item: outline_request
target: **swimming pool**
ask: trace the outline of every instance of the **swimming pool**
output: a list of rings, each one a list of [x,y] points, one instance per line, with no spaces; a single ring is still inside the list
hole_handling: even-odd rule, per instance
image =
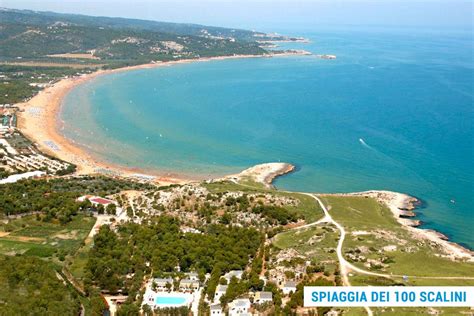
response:
[[[160,305],[184,305],[186,302],[186,298],[184,297],[164,296],[156,296],[155,299],[155,304]]]

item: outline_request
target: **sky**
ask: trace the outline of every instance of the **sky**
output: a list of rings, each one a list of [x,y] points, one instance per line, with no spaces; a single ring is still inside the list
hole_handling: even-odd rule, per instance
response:
[[[54,0],[0,0],[0,7],[92,15],[127,17],[162,21],[183,22],[254,29],[281,28],[288,29],[306,27],[313,27],[319,25],[343,25],[405,27],[432,27],[472,29],[473,13],[473,2],[461,0],[353,0],[208,0],[201,1],[195,0]]]

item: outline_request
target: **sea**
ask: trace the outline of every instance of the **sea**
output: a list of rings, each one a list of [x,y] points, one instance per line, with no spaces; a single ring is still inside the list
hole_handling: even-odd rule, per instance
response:
[[[309,38],[309,43],[281,43],[278,47],[308,50],[315,55],[266,58],[251,58],[198,62],[115,73],[98,77],[74,88],[64,99],[60,116],[64,123],[63,134],[103,161],[131,168],[138,167],[145,172],[200,178],[208,178],[237,172],[256,164],[267,162],[288,162],[297,166],[296,172],[276,179],[275,186],[282,189],[312,192],[351,192],[375,189],[403,192],[419,198],[422,202],[417,212],[423,228],[438,230],[454,241],[474,250],[474,110],[473,33],[469,30],[414,28],[315,27],[289,31],[285,34]],[[338,59],[331,60],[318,58],[317,54],[334,54]]]

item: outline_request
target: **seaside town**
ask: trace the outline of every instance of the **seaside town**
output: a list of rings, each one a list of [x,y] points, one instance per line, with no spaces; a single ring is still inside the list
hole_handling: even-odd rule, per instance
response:
[[[53,157],[48,157],[38,150],[34,144],[21,133],[17,128],[17,116],[18,108],[7,105],[3,105],[0,109],[0,173],[2,176],[0,179],[0,184],[15,182],[19,180],[34,177],[40,177],[49,174],[62,175],[71,173],[75,170],[75,166],[69,163],[65,162]]]
[[[133,69],[140,69],[215,59],[268,57],[312,54],[302,49],[279,49],[279,43],[309,43],[304,37],[186,24],[155,24],[151,21],[113,19],[114,23],[99,18],[1,9],[0,24],[6,31],[6,39],[0,39],[2,59],[0,63],[0,290],[0,315],[230,315],[419,315],[472,314],[472,307],[304,307],[302,289],[306,286],[349,287],[354,286],[474,286],[474,253],[437,231],[425,229],[417,214],[420,200],[407,194],[378,190],[352,193],[326,194],[286,191],[273,187],[273,180],[299,169],[290,163],[276,162],[259,164],[232,175],[201,180],[147,174],[139,169],[126,169],[98,161],[61,134],[57,115],[63,99],[71,89],[98,76]],[[312,56],[322,63],[335,62],[336,55],[323,53]],[[27,50],[33,37],[58,45],[39,45]],[[83,34],[93,34],[86,41]]]

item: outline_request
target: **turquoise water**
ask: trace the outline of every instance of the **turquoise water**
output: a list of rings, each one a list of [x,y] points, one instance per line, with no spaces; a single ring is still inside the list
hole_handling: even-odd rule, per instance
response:
[[[312,43],[290,45],[317,53],[338,55],[337,60],[324,60],[311,56],[248,59],[196,63],[118,73],[100,77],[73,90],[66,98],[62,116],[66,124],[65,135],[88,147],[92,153],[104,160],[126,166],[206,177],[234,172],[258,163],[274,161],[290,162],[298,166],[298,171],[275,181],[279,188],[320,192],[346,192],[373,189],[386,189],[408,193],[422,199],[425,204],[418,210],[425,227],[439,230],[455,241],[474,249],[473,184],[474,180],[473,153],[474,128],[473,91],[473,58],[472,35],[468,32],[384,29],[376,32],[360,29],[335,31],[307,32],[291,32],[311,38]]]
[[[186,301],[186,299],[182,297],[166,297],[156,296],[155,301],[156,304],[159,305],[180,305],[185,303]]]

